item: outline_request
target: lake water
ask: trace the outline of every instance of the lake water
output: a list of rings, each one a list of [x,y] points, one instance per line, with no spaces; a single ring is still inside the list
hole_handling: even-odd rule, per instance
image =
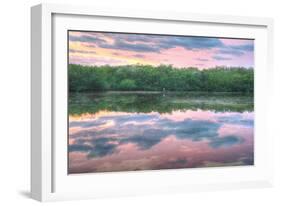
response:
[[[229,94],[186,93],[132,92],[104,92],[102,93],[84,93],[70,94],[69,99],[69,173],[107,172],[116,171],[148,170],[163,169],[190,168],[221,166],[254,165],[254,124],[253,95]]]

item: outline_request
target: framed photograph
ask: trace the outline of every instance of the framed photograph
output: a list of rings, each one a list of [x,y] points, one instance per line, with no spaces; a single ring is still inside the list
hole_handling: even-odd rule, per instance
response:
[[[272,70],[272,20],[265,18],[203,15],[169,12],[155,12],[106,9],[48,4],[31,7],[32,71],[32,110],[31,193],[33,198],[42,201],[105,197],[158,193],[167,193],[272,186],[272,137],[267,111],[271,104],[268,90],[271,86]]]

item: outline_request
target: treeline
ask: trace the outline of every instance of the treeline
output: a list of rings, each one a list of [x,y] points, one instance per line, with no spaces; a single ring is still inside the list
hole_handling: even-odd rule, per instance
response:
[[[220,92],[248,92],[252,93],[254,88],[254,72],[252,68],[240,68],[218,67],[211,69],[201,70],[191,67],[178,69],[168,65],[161,65],[156,67],[147,65],[108,66],[110,65],[100,66],[86,66],[70,64],[69,67],[69,91],[74,92],[112,91],[195,91]]]

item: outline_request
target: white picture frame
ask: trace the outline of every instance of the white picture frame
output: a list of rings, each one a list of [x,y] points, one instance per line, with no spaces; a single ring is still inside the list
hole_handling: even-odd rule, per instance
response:
[[[41,4],[31,8],[31,92],[32,96],[31,103],[31,194],[32,198],[41,201],[46,201],[76,199],[158,193],[169,193],[195,191],[205,191],[217,189],[233,189],[253,187],[267,187],[273,185],[273,137],[270,132],[270,126],[267,117],[267,109],[271,107],[270,95],[267,91],[271,86],[271,79],[273,75],[273,20],[267,18],[208,15],[170,12],[166,13],[120,9],[100,8],[95,8],[84,6],[77,6],[50,4]],[[250,167],[231,167],[192,169],[182,169],[151,171],[127,172],[104,174],[98,174],[68,175],[66,166],[67,162],[66,125],[61,124],[65,119],[67,99],[66,92],[67,84],[66,71],[67,67],[66,52],[67,45],[65,31],[70,29],[126,31],[143,32],[172,34],[177,33],[190,35],[190,31],[183,29],[186,24],[194,27],[192,35],[204,32],[206,36],[244,37],[257,39],[255,55],[255,165]],[[174,31],[167,31],[167,24]],[[120,22],[117,29],[116,21]],[[138,25],[133,28],[129,25]]]

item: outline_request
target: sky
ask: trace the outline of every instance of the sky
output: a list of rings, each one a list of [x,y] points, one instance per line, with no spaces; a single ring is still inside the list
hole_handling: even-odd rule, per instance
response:
[[[88,65],[92,66],[109,65],[115,66],[120,65],[130,65],[134,64],[151,65],[156,66],[161,64],[172,65],[177,68],[190,67],[196,67],[200,69],[206,69],[218,66],[237,67],[237,66],[247,68],[254,67],[254,40],[246,39],[237,39],[208,37],[186,36],[153,35],[149,34],[109,33],[103,32],[73,31],[69,31],[69,63],[73,64]]]

